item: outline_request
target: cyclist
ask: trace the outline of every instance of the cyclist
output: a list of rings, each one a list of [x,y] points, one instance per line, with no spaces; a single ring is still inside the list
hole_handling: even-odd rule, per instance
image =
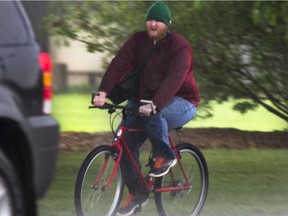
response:
[[[110,92],[117,82],[130,67],[140,62],[151,48],[157,44],[157,50],[139,73],[139,99],[128,100],[128,106],[135,108],[148,117],[142,118],[128,115],[125,121],[126,127],[143,127],[144,133],[127,133],[124,137],[127,144],[141,167],[139,160],[139,149],[148,137],[152,143],[153,151],[156,156],[156,161],[153,168],[148,175],[152,177],[160,177],[166,174],[172,166],[177,163],[174,153],[169,145],[168,134],[169,130],[182,126],[191,120],[196,114],[196,107],[200,99],[200,96],[194,75],[192,49],[189,43],[184,37],[177,33],[169,30],[171,23],[171,15],[169,7],[163,1],[158,1],[153,3],[147,11],[146,22],[146,31],[134,33],[124,44],[110,63],[104,75],[99,88],[99,94],[95,96],[93,102],[95,106],[103,106]],[[148,193],[139,187],[139,180],[136,173],[129,160],[125,160],[126,156],[124,154],[121,162],[124,166],[124,180],[129,192],[128,198],[123,203],[118,212],[118,215],[130,215],[134,213],[136,209],[148,201]],[[140,103],[140,98],[153,101],[153,105]],[[153,108],[156,108],[156,113],[151,115]],[[161,42],[157,43],[161,38]]]

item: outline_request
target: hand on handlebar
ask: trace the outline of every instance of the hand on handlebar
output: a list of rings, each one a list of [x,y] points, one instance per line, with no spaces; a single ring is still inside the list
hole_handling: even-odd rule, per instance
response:
[[[113,113],[115,110],[116,109],[122,109],[127,113],[138,116],[150,116],[155,114],[156,112],[156,107],[153,103],[152,101],[146,100],[141,100],[142,105],[140,106],[138,110],[129,109],[127,106],[111,104],[107,103],[106,102],[107,93],[105,92],[92,92],[92,100],[91,102],[93,106],[89,106],[89,108],[95,108],[104,109],[108,109],[109,111],[109,113]]]
[[[107,93],[105,92],[100,92],[94,96],[93,101],[94,106],[98,106],[99,107],[103,106],[106,102]]]
[[[150,104],[145,104],[139,107],[139,112],[144,114],[146,116],[150,116],[154,114],[155,114],[156,106],[154,104],[148,103]]]

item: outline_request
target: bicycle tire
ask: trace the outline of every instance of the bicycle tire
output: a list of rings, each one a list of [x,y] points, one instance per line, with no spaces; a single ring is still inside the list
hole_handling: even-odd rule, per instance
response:
[[[111,174],[115,164],[115,160],[112,158],[114,157],[111,146],[102,145],[96,148],[90,152],[83,162],[79,170],[75,186],[74,198],[76,214],[79,216],[92,216],[115,215],[119,207],[123,194],[123,189],[124,183],[123,179],[122,170],[120,164],[114,177],[108,189],[104,189],[104,188]],[[97,178],[98,174],[103,171],[103,174],[99,182],[95,187],[92,186]],[[101,170],[103,161],[107,159],[107,166]]]
[[[175,216],[173,215],[182,216],[195,216],[199,215],[204,205],[208,190],[209,179],[208,172],[208,168],[204,157],[200,150],[194,146],[186,143],[183,143],[176,146],[179,155],[185,171],[192,186],[192,188],[188,189],[182,189],[174,191],[157,193],[155,191],[155,202],[157,210],[159,215],[164,216]],[[155,187],[158,188],[179,185],[183,186],[185,182],[183,175],[180,170],[179,162],[178,165],[174,166],[167,175],[155,179]],[[170,173],[173,172],[173,178],[172,180]]]

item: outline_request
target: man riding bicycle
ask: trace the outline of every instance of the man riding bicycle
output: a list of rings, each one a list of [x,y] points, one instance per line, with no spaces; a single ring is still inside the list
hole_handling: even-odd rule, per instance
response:
[[[128,101],[128,106],[137,109],[147,117],[144,118],[128,115],[124,122],[127,127],[139,128],[143,128],[145,132],[137,133],[127,133],[124,137],[127,144],[138,163],[141,166],[139,159],[139,150],[144,142],[148,137],[151,142],[156,159],[154,166],[149,173],[149,177],[160,177],[168,173],[170,168],[174,166],[177,162],[174,153],[169,145],[168,133],[171,129],[181,127],[192,119],[196,114],[196,107],[200,99],[200,95],[198,89],[194,76],[193,60],[192,49],[188,41],[182,36],[175,32],[168,31],[171,24],[171,15],[169,7],[161,1],[157,1],[151,5],[147,12],[146,21],[146,31],[134,33],[124,44],[110,63],[99,87],[99,94],[95,96],[93,102],[95,106],[103,106],[112,89],[125,73],[130,68],[140,63],[151,49],[157,45],[155,52],[139,73],[139,98]],[[124,160],[128,157],[124,154],[121,162],[124,166],[124,180],[129,192],[129,196],[118,211],[118,215],[131,215],[140,206],[145,204],[148,198],[148,192],[140,188],[138,183],[139,179],[134,169],[129,160]],[[141,104],[140,99],[151,100],[154,104]],[[155,114],[152,113],[153,109],[157,110]]]

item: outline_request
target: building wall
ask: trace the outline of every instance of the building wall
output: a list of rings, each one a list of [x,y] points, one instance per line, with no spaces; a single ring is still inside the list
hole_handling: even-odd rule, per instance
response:
[[[96,77],[101,79],[101,75],[106,70],[102,68],[102,63],[104,55],[105,54],[97,52],[93,53],[89,53],[81,42],[73,41],[68,41],[70,46],[66,46],[62,44],[57,43],[57,38],[51,36],[49,39],[50,54],[54,65],[54,74],[55,86],[56,90],[58,89],[62,89],[63,87],[56,86],[64,84],[70,85],[87,84],[92,82],[96,82]],[[63,79],[64,76],[65,80],[59,81],[59,79]]]
[[[61,64],[65,63],[67,65],[67,69],[70,71],[95,71],[100,72],[104,70],[101,68],[102,64],[102,59],[104,55],[101,53],[88,53],[83,43],[69,40],[69,46],[59,45],[57,44],[57,40],[55,37],[51,37],[50,40],[50,53],[52,57],[52,58],[56,64]]]
[[[100,79],[102,74],[105,70],[102,67],[102,59],[105,55],[101,53],[88,53],[82,43],[69,40],[69,46],[59,45],[56,41],[56,37],[49,37],[46,31],[43,29],[44,19],[48,14],[49,5],[49,1],[22,1],[22,3],[25,8],[30,19],[32,25],[34,29],[36,39],[40,46],[41,51],[48,52],[52,59],[54,67],[53,79],[54,81],[53,85],[54,89],[58,90],[65,89],[69,85],[93,83]]]

